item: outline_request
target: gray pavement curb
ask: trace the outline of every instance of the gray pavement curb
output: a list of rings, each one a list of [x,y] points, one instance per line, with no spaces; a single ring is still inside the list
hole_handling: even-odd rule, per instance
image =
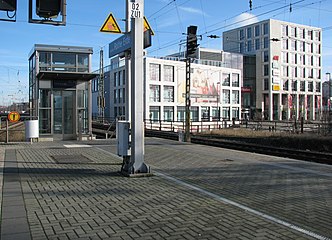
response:
[[[19,175],[18,166],[16,159],[16,150],[6,150],[5,155],[3,173],[3,184],[1,216],[1,240],[11,240],[13,239],[18,240],[20,239],[25,240],[30,240],[31,236],[24,202],[21,184]]]

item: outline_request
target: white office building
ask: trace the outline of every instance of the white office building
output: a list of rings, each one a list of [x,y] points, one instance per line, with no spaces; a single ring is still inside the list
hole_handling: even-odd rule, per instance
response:
[[[320,118],[322,107],[322,89],[321,85],[322,77],[322,58],[321,54],[322,44],[322,32],[320,28],[296,24],[277,20],[270,19],[235,29],[223,33],[223,50],[229,52],[233,52],[256,56],[256,86],[255,103],[256,111],[262,112],[263,118],[271,120],[281,120],[298,119],[302,117],[307,120],[315,120]]]
[[[205,61],[195,60],[191,65],[191,121],[217,121],[240,119],[241,115],[241,96],[242,74],[242,70],[225,67],[222,62],[212,61]],[[169,57],[159,58],[145,57],[144,62],[144,117],[147,122],[170,121],[185,121],[185,99],[186,71],[185,62],[176,57]],[[112,64],[105,68],[104,88],[105,92],[105,117],[112,119],[125,115],[126,98],[125,73],[124,59],[116,58],[111,60]],[[93,96],[93,112],[96,117],[97,113],[98,77],[92,82]],[[237,65],[242,65],[242,58],[237,60],[241,62]]]

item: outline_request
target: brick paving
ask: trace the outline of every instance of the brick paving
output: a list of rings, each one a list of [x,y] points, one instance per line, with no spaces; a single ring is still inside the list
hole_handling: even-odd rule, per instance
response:
[[[79,144],[91,146],[74,145],[78,142],[62,142],[4,145],[0,145],[0,162],[3,162],[5,150],[15,151],[25,208],[31,239],[219,239],[314,239],[320,236],[332,239],[332,195],[331,191],[332,167],[307,163],[204,146],[185,144],[167,140],[147,139],[145,153],[146,161],[156,173],[163,173],[175,179],[175,182],[158,174],[148,178],[129,178],[119,175],[121,160],[115,154],[115,140],[84,142]],[[224,202],[213,195],[222,197],[317,234],[313,236],[270,220],[265,217]],[[79,163],[74,162],[80,157],[86,160]],[[184,184],[189,184],[203,191],[199,191]],[[62,163],[68,155],[68,163]],[[58,158],[62,159],[61,163],[55,163]],[[2,218],[2,227],[5,222]]]

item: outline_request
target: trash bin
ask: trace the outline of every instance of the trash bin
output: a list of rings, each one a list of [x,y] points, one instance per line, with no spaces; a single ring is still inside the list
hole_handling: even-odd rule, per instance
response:
[[[178,130],[178,141],[180,142],[184,142],[184,140],[185,132],[182,130]]]
[[[25,121],[25,137],[27,141],[31,140],[35,138],[39,138],[39,121],[37,120],[27,120],[29,121]]]

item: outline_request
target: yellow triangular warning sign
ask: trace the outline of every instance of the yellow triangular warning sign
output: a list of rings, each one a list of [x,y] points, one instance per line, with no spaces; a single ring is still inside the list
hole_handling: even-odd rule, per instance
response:
[[[151,27],[148,21],[144,15],[144,32],[148,30],[151,30],[151,35],[155,35],[154,32]]]
[[[121,30],[113,15],[112,14],[111,12],[108,17],[105,21],[103,25],[100,29],[100,32],[106,32],[117,33],[121,33]]]

